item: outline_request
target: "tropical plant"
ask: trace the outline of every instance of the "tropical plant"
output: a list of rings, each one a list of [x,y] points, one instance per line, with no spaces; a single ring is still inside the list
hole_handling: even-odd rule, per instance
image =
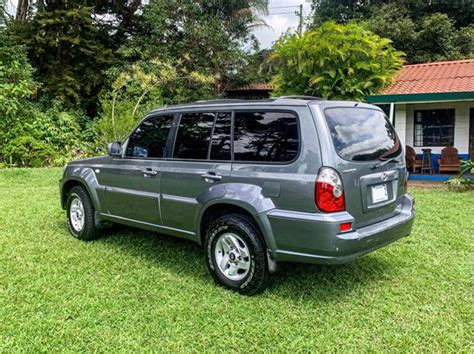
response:
[[[350,23],[346,25],[340,25],[331,21],[314,30],[306,32],[302,37],[297,34],[287,34],[275,43],[275,52],[272,57],[275,62],[275,69],[276,75],[272,81],[276,87],[275,95],[311,95],[333,99],[342,99],[363,100],[366,96],[377,92],[391,82],[395,73],[399,70],[403,62],[402,53],[397,51],[392,47],[389,39],[381,38],[356,23]]]
[[[461,170],[458,176],[450,179],[445,182],[450,189],[458,191],[464,191],[469,190],[474,188],[474,181],[472,178],[466,177],[467,174],[471,174],[474,169],[474,161],[470,160],[461,162]]]
[[[188,72],[181,60],[173,64],[156,59],[148,62],[138,62],[133,64],[128,68],[120,72],[114,70],[109,74],[115,77],[109,92],[105,93],[101,101],[102,105],[101,117],[94,125],[98,138],[99,145],[105,147],[108,142],[122,140],[145,114],[151,109],[160,105],[174,103],[179,103],[180,98],[186,101],[191,97],[203,98],[212,96],[212,87],[215,81],[215,77],[205,75],[196,71]],[[193,90],[193,93],[186,91],[188,89]]]

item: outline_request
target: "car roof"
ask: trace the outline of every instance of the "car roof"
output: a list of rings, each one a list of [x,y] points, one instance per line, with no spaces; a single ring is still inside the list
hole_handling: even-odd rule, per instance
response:
[[[281,96],[283,97],[278,97],[266,99],[227,99],[205,100],[182,104],[165,106],[154,109],[152,113],[155,112],[167,110],[198,108],[224,106],[237,106],[270,105],[300,106],[305,105],[312,101],[320,101],[320,98],[309,96]]]
[[[306,106],[310,104],[318,104],[325,107],[332,106],[372,106],[364,103],[352,101],[337,101],[325,100],[317,97],[309,96],[282,96],[266,99],[255,99],[251,100],[241,99],[222,99],[198,101],[184,104],[173,105],[160,107],[153,110],[148,114],[151,114],[166,111],[194,109],[211,107],[214,108],[240,107],[245,106],[260,106],[264,105],[269,106]]]

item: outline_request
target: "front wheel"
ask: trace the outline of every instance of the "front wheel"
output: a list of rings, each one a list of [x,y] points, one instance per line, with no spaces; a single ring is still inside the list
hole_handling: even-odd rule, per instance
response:
[[[99,234],[95,224],[95,210],[92,202],[86,190],[80,186],[73,187],[68,195],[67,202],[67,218],[69,230],[73,237],[83,240],[92,240],[97,238]]]
[[[220,217],[211,223],[206,234],[205,247],[207,251],[207,263],[211,274],[217,283],[229,289],[235,290],[242,294],[252,295],[265,289],[269,278],[269,273],[267,261],[266,250],[260,234],[253,222],[243,215],[235,214],[231,214]]]

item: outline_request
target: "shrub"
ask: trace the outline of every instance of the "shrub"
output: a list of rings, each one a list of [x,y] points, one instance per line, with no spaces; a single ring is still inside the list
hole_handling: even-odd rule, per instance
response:
[[[8,162],[10,166],[27,167],[40,167],[52,165],[57,157],[56,152],[48,145],[30,136],[21,136],[9,142],[4,148],[3,153],[4,161]]]
[[[471,173],[474,168],[474,163],[472,160],[462,162],[459,176],[452,178],[445,182],[447,184],[448,188],[457,191],[465,191],[469,190],[474,189],[474,181],[467,177],[463,177],[467,174]]]
[[[389,39],[382,38],[367,30],[362,26],[355,23],[340,25],[333,22],[326,22],[320,27],[301,36],[297,34],[288,34],[282,37],[275,45],[275,52],[272,57],[275,67],[276,76],[272,79],[276,88],[275,95],[313,95],[325,98],[338,99],[364,100],[366,96],[379,91],[393,80],[393,77],[403,63],[402,57],[403,53],[397,51],[392,47]]]

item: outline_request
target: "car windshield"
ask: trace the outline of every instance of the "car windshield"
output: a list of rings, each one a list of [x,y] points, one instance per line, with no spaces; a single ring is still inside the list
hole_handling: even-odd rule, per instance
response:
[[[393,127],[383,113],[375,109],[350,107],[343,108],[329,108],[325,110],[325,115],[327,122],[335,148],[339,156],[346,160],[355,161],[363,161],[384,160],[398,156],[401,152],[401,145],[397,135]]]

